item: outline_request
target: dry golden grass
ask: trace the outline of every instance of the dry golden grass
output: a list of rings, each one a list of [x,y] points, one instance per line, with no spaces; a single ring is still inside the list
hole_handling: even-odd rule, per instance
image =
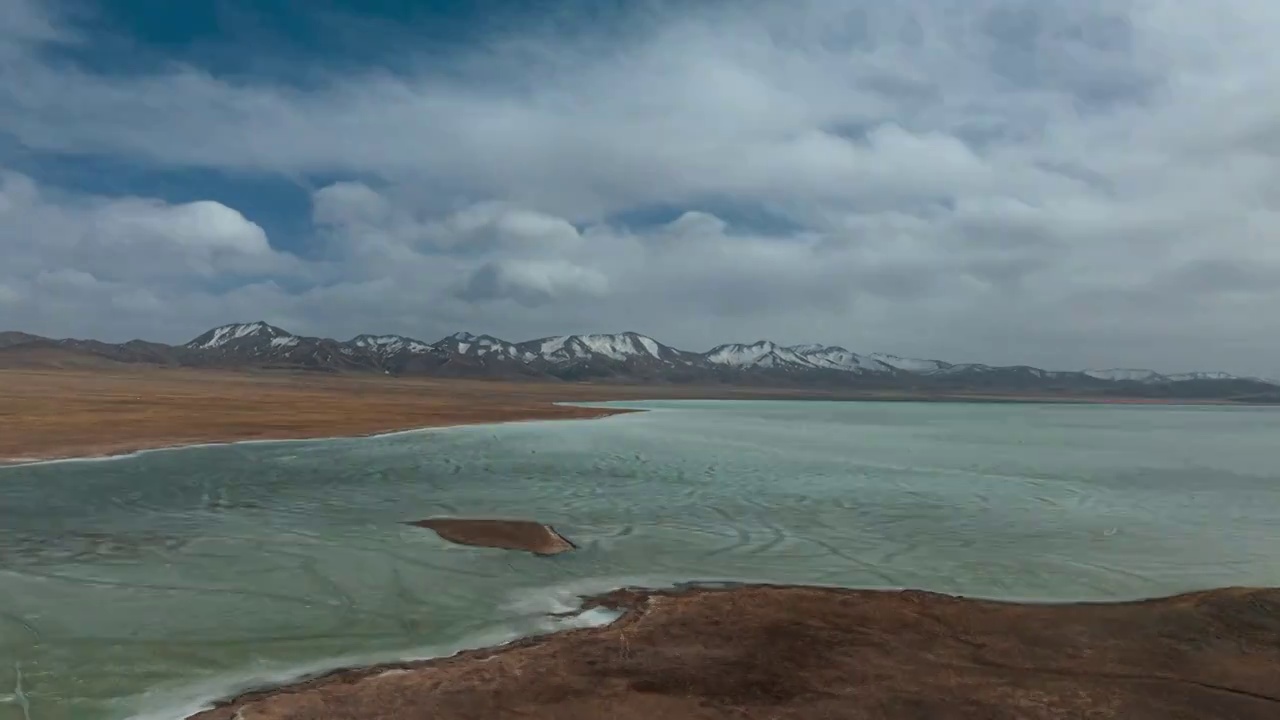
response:
[[[592,386],[430,379],[401,379],[378,376],[327,375],[315,373],[224,372],[177,369],[130,369],[116,370],[0,370],[0,459],[13,460],[111,454],[149,448],[204,442],[360,435],[411,428],[501,421],[587,417],[605,414],[602,410],[556,406],[556,401],[612,399],[628,393]]]
[[[598,409],[557,406],[555,402],[669,398],[792,398],[1006,400],[1061,400],[1066,399],[964,394],[929,396],[898,392],[832,392],[729,387],[639,386],[551,382],[542,383],[276,371],[223,371],[163,368],[98,362],[96,368],[73,365],[0,368],[0,463],[36,459],[117,454],[134,450],[206,442],[364,435],[410,428],[522,420],[583,418],[609,414]]]

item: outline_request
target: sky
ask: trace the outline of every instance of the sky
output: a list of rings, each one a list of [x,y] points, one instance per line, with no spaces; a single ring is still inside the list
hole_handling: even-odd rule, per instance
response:
[[[56,336],[183,342],[218,324],[262,319],[297,333],[346,338],[361,332],[399,333],[431,341],[459,329],[517,340],[556,334],[634,330],[691,351],[730,341],[818,342],[866,352],[1061,369],[1120,367],[1280,376],[1280,42],[1280,4],[1271,0],[544,0],[243,0],[0,0],[0,327]]]

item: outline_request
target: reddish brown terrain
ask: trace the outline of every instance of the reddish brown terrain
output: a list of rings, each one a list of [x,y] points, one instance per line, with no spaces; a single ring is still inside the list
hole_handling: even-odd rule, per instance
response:
[[[706,720],[721,719],[802,720],[846,718],[868,720],[1060,720],[1080,718],[1127,720],[1270,720],[1280,717],[1280,590],[1228,589],[1142,602],[1110,604],[1028,605],[971,600],[921,592],[848,591],[811,588],[751,586],[733,589],[660,592],[617,591],[595,602],[628,609],[623,619],[608,627],[571,631],[435,661],[340,672],[291,687],[250,694],[198,715],[192,720],[490,720],[497,717],[537,720]]]
[[[443,539],[460,544],[524,551],[540,555],[554,555],[572,550],[576,547],[551,527],[537,522],[517,520],[445,518],[434,518],[408,523],[415,526],[433,530]]]

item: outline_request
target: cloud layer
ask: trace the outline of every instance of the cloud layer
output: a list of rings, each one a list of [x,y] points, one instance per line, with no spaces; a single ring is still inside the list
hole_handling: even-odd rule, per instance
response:
[[[649,6],[628,31],[605,37],[562,26],[495,37],[446,59],[424,53],[395,72],[358,66],[298,85],[264,77],[224,77],[200,66],[169,64],[138,72],[103,74],[59,58],[58,47],[95,40],[35,2],[12,2],[0,38],[0,133],[25,152],[65,158],[106,157],[160,170],[197,168],[235,176],[302,178],[315,184],[305,246],[285,252],[253,219],[219,202],[97,196],[9,171],[0,186],[0,324],[49,333],[179,340],[217,322],[265,317],[300,331],[342,335],[370,329],[431,336],[462,328],[520,338],[560,332],[637,329],[695,350],[719,340],[816,341],[952,360],[1068,367],[1138,365],[1166,371],[1199,368],[1280,375],[1280,186],[1280,6],[1261,0],[1190,3],[1179,0],[982,0],[958,5],[936,0],[897,3],[810,1]]]

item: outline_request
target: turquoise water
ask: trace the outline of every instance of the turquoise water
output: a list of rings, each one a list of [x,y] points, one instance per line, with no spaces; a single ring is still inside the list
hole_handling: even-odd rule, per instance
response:
[[[338,665],[434,655],[557,627],[547,613],[572,608],[576,594],[625,584],[717,579],[919,588],[983,596],[1029,599],[1121,599],[1233,584],[1280,585],[1280,411],[1262,408],[751,402],[627,403],[654,411],[600,420],[457,428],[367,439],[224,446],[157,452],[112,461],[62,463],[0,469],[0,720],[172,718],[210,698],[264,681]],[[450,544],[403,522],[435,515],[518,516],[553,523],[582,549],[552,558]]]

